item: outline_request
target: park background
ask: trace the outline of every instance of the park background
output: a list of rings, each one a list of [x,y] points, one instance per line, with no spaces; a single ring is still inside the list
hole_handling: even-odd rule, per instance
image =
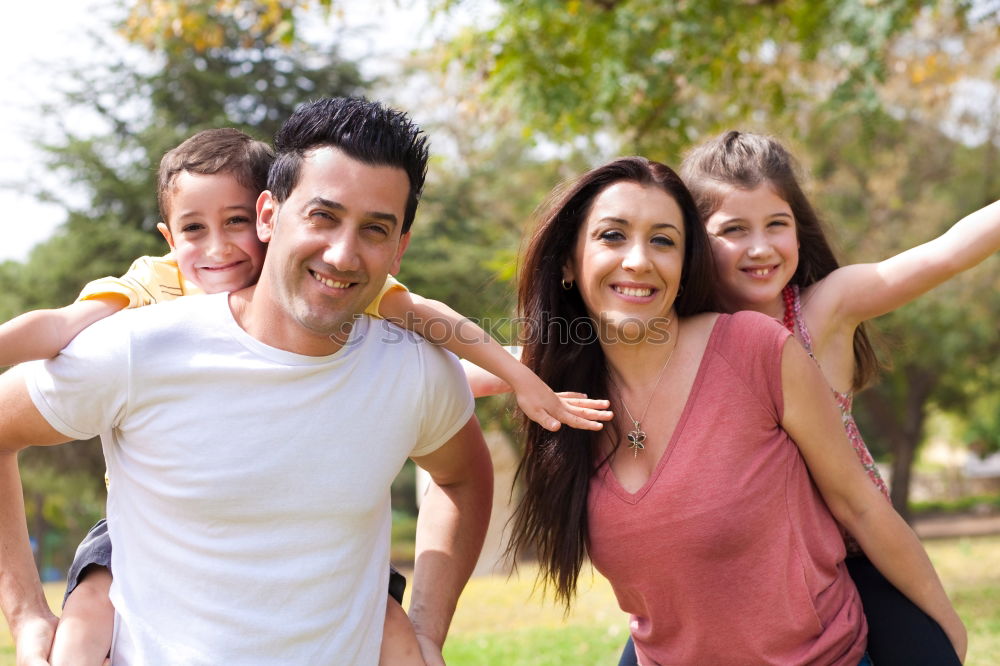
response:
[[[0,318],[70,302],[88,279],[123,272],[134,257],[165,251],[156,231],[155,170],[162,153],[199,129],[232,125],[266,141],[297,104],[314,96],[367,95],[407,110],[427,129],[435,156],[400,278],[418,293],[447,302],[507,343],[513,341],[513,292],[520,241],[533,211],[553,186],[619,154],[639,154],[676,166],[687,148],[730,127],[776,134],[800,157],[808,192],[829,227],[842,262],[875,261],[937,236],[966,214],[1000,197],[1000,1],[606,0],[262,0],[87,0],[87,17],[61,36],[65,46],[5,63],[9,96],[2,110],[20,114],[4,128],[31,147],[3,161],[4,237],[44,227],[44,240],[0,264]],[[1000,664],[1000,537],[972,535],[995,526],[1000,507],[1000,472],[983,460],[1000,449],[1000,259],[996,257],[874,324],[880,355],[889,366],[878,385],[858,396],[857,416],[868,443],[891,480],[893,503],[913,523],[939,526],[921,532],[971,633],[970,664]],[[627,626],[605,582],[596,575],[568,617],[535,589],[530,561],[513,578],[491,560],[462,599],[445,655],[455,664],[613,664]],[[21,459],[29,526],[42,576],[58,582],[82,534],[103,512],[103,462],[97,441],[23,452]],[[477,408],[509,490],[510,462],[516,458],[517,424],[509,400],[481,399]],[[395,559],[405,564],[412,551],[415,480],[408,466],[394,486]],[[31,19],[16,27],[23,50],[51,38],[54,8],[40,2]],[[13,661],[9,647],[0,645],[0,664]]]

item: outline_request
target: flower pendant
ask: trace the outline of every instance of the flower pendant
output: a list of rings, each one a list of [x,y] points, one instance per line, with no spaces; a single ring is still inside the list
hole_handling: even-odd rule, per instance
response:
[[[633,421],[634,428],[626,434],[629,444],[629,448],[633,450],[634,458],[637,457],[638,451],[645,448],[644,443],[647,434],[641,430],[639,421]]]

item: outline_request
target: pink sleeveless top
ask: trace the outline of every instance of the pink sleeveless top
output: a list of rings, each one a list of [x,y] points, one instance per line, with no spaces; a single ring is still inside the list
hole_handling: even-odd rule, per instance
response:
[[[875,464],[873,458],[862,437],[852,413],[853,403],[853,392],[840,392],[830,387],[841,413],[843,423],[847,434],[858,456],[870,479],[886,498],[890,497],[888,489]],[[801,311],[800,291],[798,285],[791,285],[794,296],[793,304],[795,323],[801,336],[800,340],[810,357],[816,360],[812,347],[811,335],[802,316]]]
[[[756,312],[740,312],[717,320],[680,419],[664,453],[646,484],[635,493],[625,492],[606,463],[597,469],[591,481],[588,501],[589,553],[594,566],[611,581],[621,608],[631,614],[630,628],[641,664],[743,665],[751,663],[855,666],[865,652],[867,629],[860,599],[844,565],[845,549],[836,524],[812,481],[797,447],[782,428],[781,350],[790,333],[774,320]]]

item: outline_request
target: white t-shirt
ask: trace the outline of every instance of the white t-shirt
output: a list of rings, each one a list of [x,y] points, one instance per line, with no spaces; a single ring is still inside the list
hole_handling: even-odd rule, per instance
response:
[[[407,457],[428,454],[452,437],[470,419],[474,403],[456,358],[384,321],[361,316],[346,346],[329,357],[306,357],[264,345],[242,330],[231,315],[226,294],[185,298],[118,314],[87,328],[55,359],[35,364],[26,371],[30,396],[47,421],[62,434],[81,439],[100,434],[109,470],[108,522],[113,548],[112,598],[118,614],[112,655],[115,664],[186,665],[377,664],[387,591],[391,483]]]

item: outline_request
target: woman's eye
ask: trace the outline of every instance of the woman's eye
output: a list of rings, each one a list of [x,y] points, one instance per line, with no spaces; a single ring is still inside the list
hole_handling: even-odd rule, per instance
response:
[[[193,233],[199,231],[203,229],[203,225],[199,224],[190,224],[184,225],[181,229],[183,233]]]
[[[650,241],[654,244],[664,246],[671,247],[676,245],[675,241],[671,238],[667,236],[657,236]]]
[[[233,224],[246,224],[250,222],[250,220],[248,217],[240,216],[229,218],[228,223]]]
[[[602,232],[599,237],[603,240],[612,241],[619,241],[625,239],[625,236],[621,231],[615,230],[607,230],[609,231]]]

